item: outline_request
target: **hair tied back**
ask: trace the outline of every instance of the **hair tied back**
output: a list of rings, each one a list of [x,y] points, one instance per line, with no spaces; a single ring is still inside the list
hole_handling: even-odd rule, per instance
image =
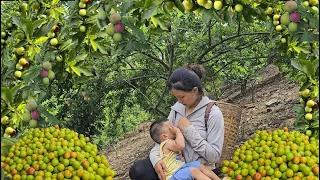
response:
[[[183,66],[188,69],[193,71],[194,72],[198,75],[201,80],[203,75],[203,74],[205,71],[205,70],[202,65],[196,64],[187,64]]]

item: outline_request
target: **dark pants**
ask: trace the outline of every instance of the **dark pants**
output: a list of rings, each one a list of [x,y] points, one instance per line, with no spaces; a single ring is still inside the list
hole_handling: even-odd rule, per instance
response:
[[[131,180],[159,180],[158,176],[154,169],[150,160],[149,159],[146,159],[142,160],[138,160],[135,162],[134,163],[130,169],[129,174]],[[214,171],[219,177],[220,173],[219,169],[214,169],[213,171]]]

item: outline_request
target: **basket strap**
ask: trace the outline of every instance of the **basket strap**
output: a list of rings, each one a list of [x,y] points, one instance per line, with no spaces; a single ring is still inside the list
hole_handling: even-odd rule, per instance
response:
[[[206,131],[207,131],[207,124],[209,117],[209,115],[211,111],[212,106],[216,104],[213,102],[212,102],[207,105],[204,118]]]

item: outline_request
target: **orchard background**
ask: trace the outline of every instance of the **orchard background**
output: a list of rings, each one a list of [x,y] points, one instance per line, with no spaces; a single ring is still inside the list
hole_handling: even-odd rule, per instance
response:
[[[319,101],[319,21],[318,0],[301,1],[229,0],[217,1],[203,0],[176,0],[172,1],[156,0],[99,1],[95,0],[67,1],[31,0],[27,1],[1,1],[1,135],[4,139],[15,142],[36,128],[52,127],[57,124],[61,127],[67,128],[91,138],[91,142],[100,148],[113,143],[124,133],[132,130],[141,122],[153,120],[167,115],[171,105],[175,100],[165,87],[166,81],[174,69],[188,63],[202,64],[206,69],[204,81],[206,91],[217,100],[221,94],[220,88],[227,84],[241,83],[245,90],[249,78],[258,80],[257,71],[272,63],[276,64],[287,77],[302,85],[298,93],[301,95],[300,104],[295,107],[297,114],[295,128],[301,132],[319,139],[319,111],[317,105]],[[2,146],[3,152],[9,154],[9,148]]]

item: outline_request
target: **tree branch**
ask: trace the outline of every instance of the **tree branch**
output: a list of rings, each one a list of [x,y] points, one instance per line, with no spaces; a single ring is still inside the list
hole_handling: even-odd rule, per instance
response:
[[[212,75],[212,77],[215,77],[217,73],[218,73],[225,68],[231,64],[238,61],[245,60],[259,59],[264,58],[268,58],[272,56],[263,56],[261,57],[254,57],[244,58],[236,59],[231,61],[226,64]],[[213,66],[212,64],[211,68]]]
[[[208,26],[208,34],[209,46],[211,46],[211,21],[210,19]]]
[[[241,20],[240,22],[239,20],[238,25],[237,35],[240,35],[241,27],[240,29],[241,25]]]
[[[164,60],[164,55],[162,51],[158,46],[154,45],[156,48],[157,49],[158,49],[161,54],[161,57],[163,58],[161,58],[163,62]]]
[[[271,33],[265,32],[254,32],[252,33],[245,33],[237,35],[234,35],[221,40],[221,41],[209,47],[205,50],[204,51],[204,52],[200,54],[196,60],[199,64],[200,63],[202,58],[213,49],[217,46],[220,45],[226,41],[240,37],[244,36],[259,35],[267,35]]]
[[[156,107],[155,110],[165,117],[167,117],[167,114],[166,114],[160,110]]]
[[[134,80],[143,79],[145,78],[156,77],[166,80],[167,80],[167,78],[163,76],[157,75],[148,75],[144,76],[136,77],[128,80],[130,81],[130,82]]]
[[[221,51],[211,58],[209,59],[203,60],[205,61],[200,61],[199,64],[202,64],[208,62],[221,55],[231,51],[237,50],[241,50],[249,47],[257,43],[262,39],[260,38],[254,38],[253,40],[254,42],[245,46],[244,46],[243,45],[247,44],[245,43],[247,42],[240,44],[234,48],[225,50],[226,51]],[[241,46],[242,46],[243,46],[242,48]]]
[[[172,34],[170,31],[169,36],[170,45],[169,47],[170,61],[169,65],[170,63],[168,70],[169,70],[168,75],[168,80],[170,76],[173,71],[174,55],[174,44]]]
[[[147,98],[147,104],[152,105],[151,100],[138,88],[128,81],[123,78],[123,80],[127,83],[132,87],[138,91],[146,100]]]
[[[162,65],[162,66],[168,70],[169,70],[169,66],[166,64],[160,59],[145,52],[139,52],[142,54],[156,61]]]
[[[218,21],[213,21],[215,22],[211,23],[209,28],[211,29],[217,22]],[[206,29],[203,34],[203,35],[206,34],[209,29]]]

